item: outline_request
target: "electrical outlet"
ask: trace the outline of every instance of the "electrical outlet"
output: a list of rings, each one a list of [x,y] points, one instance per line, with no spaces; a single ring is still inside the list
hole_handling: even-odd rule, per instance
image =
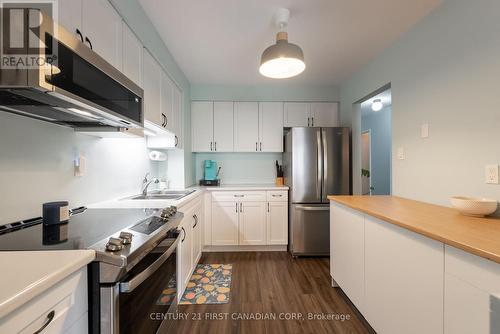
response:
[[[485,170],[485,180],[487,184],[498,184],[499,182],[498,176],[499,170],[499,166],[497,165],[486,165]]]
[[[421,125],[421,138],[428,138],[429,136],[429,124],[426,123]]]
[[[405,148],[402,147],[398,148],[397,153],[397,158],[400,160],[404,160],[405,158],[405,154],[404,149]]]

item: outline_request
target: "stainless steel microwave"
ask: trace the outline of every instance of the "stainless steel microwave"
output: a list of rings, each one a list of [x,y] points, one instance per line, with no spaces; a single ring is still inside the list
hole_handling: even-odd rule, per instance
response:
[[[49,17],[39,12],[40,22],[35,28],[28,26],[33,10],[23,9],[17,17],[15,25],[8,21],[17,16],[8,14],[6,9],[2,9],[3,28],[14,29],[7,34],[3,34],[3,41],[0,68],[0,110],[19,114],[85,131],[107,131],[104,129],[142,128],[144,123],[143,102],[143,90],[76,37],[57,24]],[[8,46],[9,38],[17,35],[25,41],[26,45],[18,42],[12,47]],[[33,58],[38,61],[33,64]],[[32,37],[37,35],[38,39]]]

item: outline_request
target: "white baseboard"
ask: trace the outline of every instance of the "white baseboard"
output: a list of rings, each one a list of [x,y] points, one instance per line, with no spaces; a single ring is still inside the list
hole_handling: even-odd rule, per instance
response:
[[[287,245],[243,245],[213,246],[209,246],[205,245],[202,252],[246,252],[269,251],[287,251]]]

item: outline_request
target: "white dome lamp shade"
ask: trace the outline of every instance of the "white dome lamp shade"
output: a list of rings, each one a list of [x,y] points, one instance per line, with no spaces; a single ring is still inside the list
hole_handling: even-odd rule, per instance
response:
[[[261,63],[259,71],[262,75],[270,78],[281,79],[293,77],[303,72],[306,66],[304,62],[304,57],[302,49],[297,45],[288,42],[288,34],[284,31],[283,31],[287,24],[289,16],[289,10],[282,8],[277,13],[276,18],[276,22],[279,26],[280,30],[277,35],[275,44],[265,49],[261,57]]]
[[[376,112],[381,110],[383,108],[383,104],[381,100],[382,99],[374,99],[371,106],[372,110]]]

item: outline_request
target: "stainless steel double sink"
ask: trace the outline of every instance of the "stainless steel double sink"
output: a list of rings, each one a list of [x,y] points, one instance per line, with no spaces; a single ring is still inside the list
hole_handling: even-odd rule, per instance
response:
[[[139,195],[135,195],[131,197],[125,198],[123,199],[134,200],[150,200],[154,199],[159,200],[178,200],[196,191],[197,190],[166,190],[164,191],[155,191],[149,192],[145,195],[141,194]]]

